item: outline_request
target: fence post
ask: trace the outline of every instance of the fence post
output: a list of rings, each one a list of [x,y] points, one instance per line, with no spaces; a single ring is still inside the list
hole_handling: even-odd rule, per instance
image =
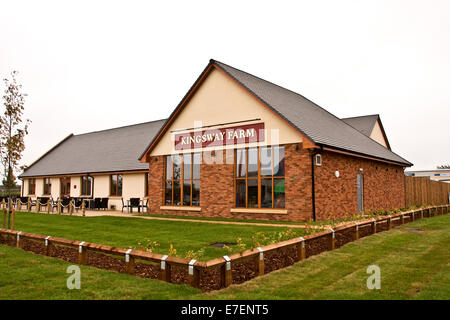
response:
[[[16,247],[19,248],[20,248],[20,236],[22,232],[23,231],[19,231],[17,234],[16,239]]]
[[[224,287],[227,287],[231,285],[232,281],[232,280],[231,259],[226,255],[227,256],[223,256],[226,262],[224,266],[222,267],[223,273],[223,281]]]
[[[199,271],[194,265],[196,261],[197,260],[193,259],[189,262],[188,271],[188,280],[190,285],[197,288],[199,287]]]
[[[58,198],[57,205],[57,210],[59,216],[61,213],[61,200],[62,199]]]
[[[355,222],[355,234],[354,239],[355,241],[359,239],[359,224],[358,226],[357,222]]]
[[[46,256],[50,256],[50,244],[49,242],[50,236],[47,236],[45,239],[45,254]]]
[[[421,209],[420,214],[421,212],[421,219],[425,218],[424,217],[424,209]]]
[[[389,215],[386,224],[387,222],[387,230],[390,230],[392,228],[391,223],[392,225],[391,216],[392,215]]]
[[[330,250],[334,250],[335,248],[335,232],[333,228],[330,228],[331,233],[330,246]]]
[[[7,221],[6,223],[7,219],[6,218],[7,216],[6,209],[1,210],[3,211],[3,228],[7,229],[5,228],[7,227],[6,225]]]
[[[3,197],[1,204],[1,209],[5,209],[6,205],[5,200]]]
[[[135,262],[135,258],[131,256],[130,255],[130,251],[131,253],[132,249],[128,249],[125,254],[125,258],[126,266],[127,273],[132,274],[134,273]]]
[[[257,269],[258,267],[258,275],[260,276],[264,275],[264,258],[263,249],[260,247],[258,247],[257,250],[259,251],[258,260]]]
[[[83,245],[85,242],[84,241],[79,244],[79,245],[78,264],[83,265],[86,263],[86,251],[87,251],[83,246]]]
[[[11,230],[14,230],[15,228],[15,218],[16,210],[13,206],[12,210],[11,223]]]
[[[415,211],[413,211],[415,210],[411,211],[411,221],[413,222],[415,219]]]
[[[82,200],[82,216],[85,216],[85,208],[86,210],[85,206],[85,202],[86,201]]]
[[[372,224],[372,234],[375,234],[376,232],[376,221],[374,217],[372,220],[373,221]]]
[[[168,257],[168,255],[164,255],[161,259],[161,280],[168,282],[171,282],[171,268],[170,264],[167,263],[166,260]]]
[[[400,216],[400,224],[404,224],[404,215],[403,212]]]
[[[27,211],[30,212],[31,210],[31,200],[32,199],[28,198],[27,203]]]
[[[70,200],[69,203],[69,212],[70,216],[72,216],[73,206],[72,200]]]
[[[50,214],[51,202],[50,203],[51,198],[49,198],[47,202],[47,213]]]
[[[301,241],[298,246],[297,251],[298,249],[298,257],[299,261],[304,260],[306,258],[305,241],[303,237],[299,237],[299,238]]]

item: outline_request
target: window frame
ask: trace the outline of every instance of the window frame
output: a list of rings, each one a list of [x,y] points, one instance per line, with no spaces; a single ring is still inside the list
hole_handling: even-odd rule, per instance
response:
[[[110,196],[113,197],[122,197],[123,191],[123,175],[121,174],[111,174],[110,177]],[[116,176],[117,178],[117,183],[114,191],[113,189],[113,176]],[[119,195],[119,180],[121,185],[120,190],[121,191]],[[120,180],[119,178],[120,176]]]
[[[285,209],[285,203],[283,207],[276,207],[274,202],[275,198],[275,180],[282,180],[286,181],[286,168],[284,163],[284,169],[283,176],[279,176],[275,175],[274,168],[275,165],[274,160],[274,156],[276,148],[283,148],[283,162],[285,159],[285,150],[284,146],[280,146],[263,146],[239,148],[234,150],[234,168],[233,172],[234,196],[234,208],[239,209],[259,209],[263,210],[268,209]],[[261,176],[261,148],[271,148],[271,160],[272,174],[268,176],[267,175]],[[272,191],[271,200],[271,207],[262,207],[262,187],[261,180],[271,180]],[[258,160],[258,172],[256,176],[248,177],[248,169],[249,149],[257,149]],[[248,180],[257,180],[257,207],[248,206]],[[237,199],[237,181],[245,181],[245,206],[236,207]],[[238,151],[245,151],[245,177],[237,177],[237,166],[238,164],[237,159]]]
[[[315,162],[316,166],[322,166],[322,155],[320,154],[316,154],[315,157]]]
[[[43,195],[51,195],[51,191],[52,183],[51,178],[43,178]]]
[[[93,191],[92,189],[93,181],[93,177],[86,175],[85,176],[81,176],[80,181],[81,188],[80,192],[80,196],[85,196],[89,197],[92,196]],[[86,185],[85,187],[85,183],[86,183],[89,182],[89,187],[88,189]],[[87,192],[88,193],[83,192],[84,188]]]
[[[36,180],[35,178],[31,178],[29,179],[28,180],[28,195],[35,195],[36,191]],[[31,192],[31,186],[33,186],[33,192]]]
[[[193,191],[195,181],[200,185],[200,174],[202,154],[201,152],[194,152],[190,153],[168,155],[164,157],[164,197],[163,201],[164,205],[176,206],[193,207],[200,207],[200,186],[197,193],[199,193],[198,200],[198,204],[194,205],[193,202]],[[174,163],[173,156],[179,156],[181,160],[179,166],[180,164],[180,176],[178,179],[174,179]],[[185,171],[184,159],[186,155],[190,155],[191,161],[189,168],[190,172],[189,179],[185,179],[184,171]],[[194,163],[195,155],[200,155],[200,162],[196,165],[199,165],[199,174],[198,178],[194,178]],[[187,180],[189,183],[189,204],[187,205],[184,204],[184,197],[185,187],[184,185]],[[174,185],[175,181],[179,183],[180,193],[179,199],[174,199]],[[169,156],[171,159],[171,165],[172,173],[170,179],[167,178],[167,165]],[[168,193],[167,186],[169,182],[171,185],[171,197],[169,204],[166,197]],[[176,204],[174,200],[179,200],[179,204]]]

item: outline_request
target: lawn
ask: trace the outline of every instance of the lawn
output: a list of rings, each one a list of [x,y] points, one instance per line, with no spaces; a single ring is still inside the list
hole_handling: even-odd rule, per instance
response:
[[[21,231],[101,244],[125,248],[146,248],[148,243],[156,242],[159,246],[152,246],[153,252],[167,254],[171,243],[176,251],[176,255],[185,258],[187,251],[194,251],[196,260],[207,260],[229,254],[227,249],[211,247],[208,245],[216,242],[235,243],[239,237],[248,248],[252,247],[257,234],[261,233],[276,238],[280,232],[287,232],[290,228],[282,227],[214,224],[210,223],[152,220],[128,217],[114,217],[110,216],[90,217],[54,215],[33,213],[16,213],[15,229]],[[300,236],[306,234],[304,229],[294,228],[290,237]],[[238,247],[230,247],[235,251],[239,251]],[[198,253],[199,249],[204,254]]]
[[[315,226],[325,228],[326,225],[328,225],[327,223],[320,221],[295,222],[291,221],[266,220],[248,219],[225,218],[221,217],[212,217],[190,216],[178,215],[160,214],[144,213],[139,214],[132,214],[135,216],[144,216],[160,218],[177,219],[199,220],[212,221],[238,222],[249,223],[277,224],[290,225],[304,225]]]
[[[348,244],[338,250],[324,253],[292,266],[239,285],[235,285],[223,290],[203,294],[199,290],[186,286],[169,284],[156,280],[151,280],[82,266],[81,290],[66,290],[66,268],[70,264],[53,258],[35,255],[15,248],[0,246],[0,299],[169,299],[450,299],[450,214],[409,223],[389,231],[370,236]],[[381,290],[368,290],[366,286],[366,270],[369,265],[378,265],[381,269]],[[423,232],[415,232],[410,229],[419,229]]]

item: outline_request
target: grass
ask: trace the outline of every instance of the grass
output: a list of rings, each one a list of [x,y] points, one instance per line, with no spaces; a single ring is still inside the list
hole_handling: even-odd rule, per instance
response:
[[[331,252],[327,252],[287,268],[279,270],[240,285],[235,285],[223,290],[207,293],[202,293],[196,289],[180,285],[175,285],[82,266],[81,290],[66,290],[66,269],[69,263],[0,245],[0,299],[450,299],[450,215],[444,215],[409,223],[390,231],[363,238]],[[381,290],[368,290],[366,286],[366,270],[369,265],[378,265],[381,269]],[[419,233],[408,230],[413,228],[423,230]]]
[[[186,285],[175,285],[157,280],[145,279],[84,266],[80,266],[81,272],[81,290],[69,290],[66,285],[67,277],[71,276],[65,272],[70,264],[64,261],[34,254],[15,248],[0,245],[0,299],[74,299],[79,300],[92,299],[183,299],[199,293],[199,290]]]
[[[172,215],[159,214],[145,213],[137,214],[133,216],[145,216],[161,218],[178,219],[200,220],[211,221],[239,222],[248,223],[255,223],[274,224],[297,225],[302,225],[321,226],[325,224],[322,222],[316,222],[312,221],[304,222],[280,221],[276,220],[267,220],[245,219],[226,218],[218,217],[202,217],[194,216]]]
[[[280,232],[287,232],[289,228],[281,227],[213,224],[207,223],[188,223],[181,221],[167,221],[107,216],[93,217],[67,216],[30,213],[16,213],[15,229],[21,231],[107,245],[125,248],[142,248],[147,247],[147,243],[155,241],[160,245],[153,247],[153,252],[167,254],[172,243],[177,256],[184,257],[190,251],[199,256],[191,257],[200,260],[207,260],[229,254],[227,249],[208,247],[212,243],[219,242],[236,243],[239,237],[247,248],[256,247],[253,243],[257,234],[263,233],[276,238]],[[304,235],[306,231],[298,228],[289,232],[292,238],[298,236]],[[199,250],[203,250],[203,254],[200,256]],[[235,252],[240,248],[234,247]]]
[[[446,215],[427,219],[420,220],[389,231],[376,234],[348,244],[340,249],[313,257],[303,262],[256,279],[238,286],[234,286],[211,294],[207,297],[217,299],[264,299],[269,297],[273,299],[450,299],[450,215]],[[367,290],[366,280],[369,276],[366,272],[368,265],[378,265],[381,270],[381,290]],[[423,230],[419,233],[410,231],[411,227]]]

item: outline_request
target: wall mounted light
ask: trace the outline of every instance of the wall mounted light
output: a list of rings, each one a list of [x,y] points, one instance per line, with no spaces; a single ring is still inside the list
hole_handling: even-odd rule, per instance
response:
[[[340,175],[339,171],[335,171],[335,175],[338,179]]]

